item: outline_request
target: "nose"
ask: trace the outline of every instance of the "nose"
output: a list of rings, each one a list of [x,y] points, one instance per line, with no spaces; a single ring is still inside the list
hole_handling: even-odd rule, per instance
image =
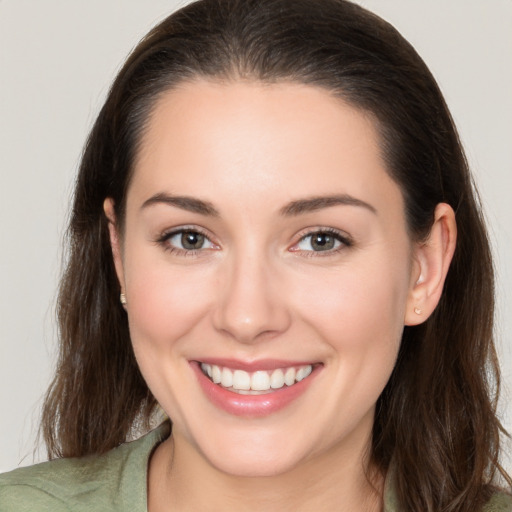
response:
[[[247,344],[274,337],[286,331],[290,327],[291,315],[286,303],[284,290],[282,289],[283,281],[280,277],[278,268],[274,268],[263,256],[254,253],[250,255],[242,255],[238,258],[233,257],[226,265],[219,282],[218,298],[213,316],[214,327],[219,331],[235,339],[239,342]]]

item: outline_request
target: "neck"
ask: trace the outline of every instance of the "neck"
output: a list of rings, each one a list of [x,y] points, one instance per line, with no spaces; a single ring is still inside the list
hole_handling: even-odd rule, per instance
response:
[[[268,512],[309,512],[313,510],[333,510],[344,512],[356,510],[364,512],[382,512],[384,477],[378,471],[370,471],[366,462],[367,442],[356,449],[345,450],[341,447],[335,448],[328,453],[311,459],[283,474],[261,477],[243,477],[227,474],[210,465],[184,438],[176,434],[158,447],[150,461],[148,485],[148,512],[178,512],[190,510],[253,512],[264,510]]]

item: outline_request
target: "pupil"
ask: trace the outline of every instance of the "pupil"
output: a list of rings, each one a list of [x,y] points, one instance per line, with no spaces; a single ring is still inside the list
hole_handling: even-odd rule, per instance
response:
[[[183,248],[188,250],[192,250],[201,248],[204,242],[204,237],[202,234],[195,232],[187,231],[182,234],[181,240]]]
[[[318,233],[313,237],[312,242],[312,247],[316,250],[323,251],[332,249],[334,246],[334,239],[331,235],[324,233]]]

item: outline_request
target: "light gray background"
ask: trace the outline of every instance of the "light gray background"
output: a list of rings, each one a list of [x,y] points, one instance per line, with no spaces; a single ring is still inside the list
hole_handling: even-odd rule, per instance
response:
[[[32,463],[35,436],[41,399],[50,378],[55,348],[54,302],[61,258],[61,242],[72,184],[84,141],[114,75],[128,52],[154,24],[185,1],[161,0],[0,0],[0,471]],[[497,332],[505,385],[501,411],[506,427],[512,430],[512,406],[510,402],[512,383],[512,198],[512,0],[358,0],[363,4],[394,24],[415,46],[437,78],[458,125],[482,195],[495,249],[498,280],[499,315]],[[34,458],[42,460],[42,452]],[[512,462],[505,462],[510,471]]]

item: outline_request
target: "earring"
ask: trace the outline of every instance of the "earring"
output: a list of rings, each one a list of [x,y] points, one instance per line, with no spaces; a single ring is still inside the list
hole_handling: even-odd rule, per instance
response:
[[[421,315],[422,314],[422,310],[417,307],[416,308],[415,306],[414,311],[417,315]]]
[[[123,293],[121,293],[120,296],[120,303],[124,306],[126,306],[127,303],[125,294]]]

